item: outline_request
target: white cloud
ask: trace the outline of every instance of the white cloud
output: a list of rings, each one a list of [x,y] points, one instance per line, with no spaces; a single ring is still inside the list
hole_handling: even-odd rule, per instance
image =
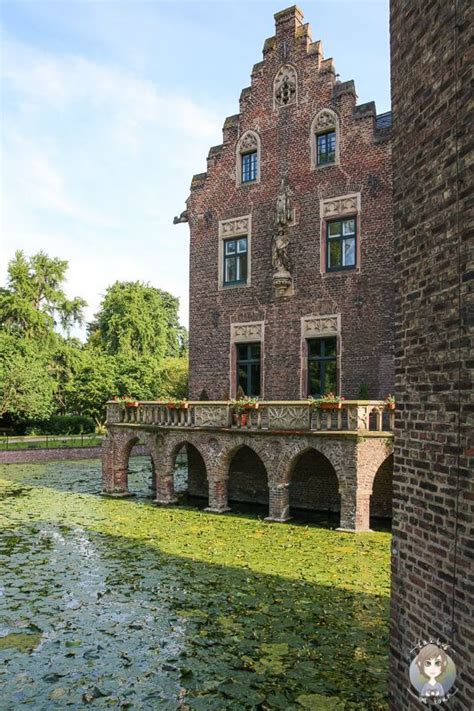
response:
[[[117,279],[147,281],[180,297],[182,321],[186,324],[188,309],[188,241],[183,231],[172,226],[172,217],[183,209],[192,173],[202,171],[209,145],[219,142],[222,112],[219,117],[185,95],[165,93],[159,85],[121,68],[72,55],[52,55],[6,38],[3,51],[2,105],[4,110],[2,186],[5,202],[2,218],[3,253],[8,260],[18,248],[30,255],[40,249],[69,261],[67,291],[70,296],[81,295],[89,302],[87,317],[92,318],[107,287]]]

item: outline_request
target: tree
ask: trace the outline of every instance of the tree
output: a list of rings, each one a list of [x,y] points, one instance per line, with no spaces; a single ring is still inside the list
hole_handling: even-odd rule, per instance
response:
[[[68,300],[62,288],[68,266],[68,261],[48,257],[42,250],[29,258],[21,251],[17,251],[8,266],[7,287],[0,290],[0,322],[4,330],[29,338],[51,336],[55,326],[59,325],[67,332],[74,323],[82,323],[83,313],[86,303],[80,296]]]
[[[166,355],[179,355],[181,347],[180,337],[183,341],[182,329],[178,321],[178,299],[166,292],[141,282],[116,282],[108,288],[94,322],[89,325],[89,343],[112,355],[135,356],[152,355],[158,363]]]
[[[57,386],[48,366],[47,360],[34,342],[18,338],[9,334],[0,332],[0,417],[7,413],[17,419],[37,419],[49,417],[55,410],[55,402],[54,395]]]
[[[65,386],[65,404],[68,412],[87,416],[93,418],[98,425],[102,425],[105,421],[106,411],[105,406],[107,401],[117,395],[117,365],[115,357],[101,353],[91,348],[85,348],[78,368],[74,376]]]

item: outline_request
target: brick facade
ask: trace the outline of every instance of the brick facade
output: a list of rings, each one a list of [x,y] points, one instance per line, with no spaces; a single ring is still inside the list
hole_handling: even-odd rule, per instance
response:
[[[458,691],[448,704],[454,711],[470,711],[474,702],[474,636],[472,623],[474,607],[474,512],[472,388],[473,349],[472,310],[472,279],[473,243],[468,238],[468,197],[472,187],[468,171],[472,158],[469,41],[472,3],[462,0],[391,0],[392,97],[394,116],[393,158],[394,179],[396,286],[396,376],[397,410],[395,437],[392,581],[391,676],[391,708],[396,711],[426,708],[409,694],[408,653],[420,639],[439,638],[454,647]]]
[[[309,28],[297,7],[275,14],[276,33],[264,43],[263,60],[253,67],[250,86],[241,92],[239,113],[224,120],[223,143],[209,150],[206,173],[194,176],[186,214],[190,227],[190,398],[198,398],[204,389],[211,399],[225,399],[236,394],[235,345],[231,336],[232,324],[261,323],[260,332],[249,339],[261,341],[262,388],[260,394],[264,399],[298,399],[307,395],[305,317],[335,317],[331,320],[312,322],[315,329],[327,328],[338,340],[338,388],[346,398],[357,397],[363,385],[369,398],[385,397],[393,386],[393,323],[391,161],[389,117],[376,118],[374,102],[357,106],[354,82],[339,82],[331,59],[324,59],[321,42],[312,42]],[[355,269],[327,273],[324,259],[326,218],[346,214],[357,218],[357,259]],[[280,297],[273,286],[272,239],[275,233],[276,202],[282,183],[285,179],[291,213],[288,226],[288,254],[291,264],[292,287],[287,294]],[[245,286],[224,286],[222,282],[223,257],[222,236],[229,232],[248,235],[250,255],[248,280]],[[335,165],[314,166],[317,126],[333,124],[337,140]],[[258,173],[256,181],[240,184],[242,141],[258,150]],[[288,103],[281,105],[282,77],[286,70],[294,84]]]

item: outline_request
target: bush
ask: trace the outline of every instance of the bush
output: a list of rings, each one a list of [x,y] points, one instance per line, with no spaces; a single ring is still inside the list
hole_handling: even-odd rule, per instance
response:
[[[84,433],[93,433],[95,430],[95,423],[93,419],[86,416],[78,415],[55,415],[46,420],[30,422],[26,424],[25,433],[32,435],[44,435],[48,434],[59,435],[71,435]]]

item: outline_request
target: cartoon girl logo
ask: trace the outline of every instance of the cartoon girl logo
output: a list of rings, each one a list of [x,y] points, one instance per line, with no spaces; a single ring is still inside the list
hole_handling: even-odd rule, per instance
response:
[[[413,685],[417,690],[422,701],[426,702],[438,703],[447,698],[449,691],[455,682],[456,672],[454,663],[443,647],[431,642],[421,648],[417,655],[413,660],[410,667],[410,678]]]

